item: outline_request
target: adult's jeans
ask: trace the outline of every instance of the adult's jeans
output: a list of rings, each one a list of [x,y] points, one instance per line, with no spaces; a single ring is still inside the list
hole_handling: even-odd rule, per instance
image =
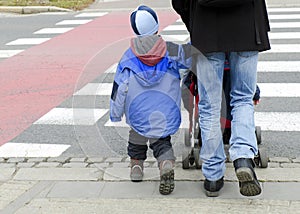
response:
[[[203,161],[202,167],[202,171],[205,178],[211,181],[217,180],[224,176],[225,170],[225,155],[220,122],[221,111],[222,91],[223,74],[224,70],[225,53],[221,52],[216,52],[203,55],[199,54],[196,60],[196,65],[198,81],[198,87],[200,99],[199,102],[199,122],[201,130],[202,144],[200,156]],[[252,51],[248,52],[229,52],[230,74],[231,87],[230,94],[231,115],[232,115],[231,127],[230,150],[229,148],[230,159],[233,161],[239,158],[253,158],[258,151],[255,133],[253,98],[256,87],[256,76],[258,56],[258,51]]]

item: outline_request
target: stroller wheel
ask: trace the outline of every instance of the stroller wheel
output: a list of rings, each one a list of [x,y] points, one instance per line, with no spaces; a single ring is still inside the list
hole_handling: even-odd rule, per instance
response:
[[[190,147],[191,145],[191,134],[189,130],[190,129],[184,129],[184,142],[186,147]]]
[[[185,169],[189,169],[190,159],[190,152],[188,148],[184,148],[182,156],[182,168]]]
[[[189,164],[192,166],[193,165],[195,161],[193,149],[191,149],[189,155]]]
[[[195,162],[196,169],[201,169],[201,165],[200,154],[200,148],[194,148],[193,151]]]
[[[262,140],[261,139],[261,127],[260,126],[256,126],[255,128],[255,132],[258,146],[260,143],[261,145]]]
[[[268,166],[268,159],[269,159],[267,155],[266,150],[264,148],[260,148],[258,152],[260,163],[260,167],[263,168],[267,168]]]

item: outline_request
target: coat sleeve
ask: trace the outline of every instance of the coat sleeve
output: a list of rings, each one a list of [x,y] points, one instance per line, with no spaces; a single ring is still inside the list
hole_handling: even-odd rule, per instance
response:
[[[191,67],[192,63],[192,47],[190,43],[186,44],[176,44],[171,42],[167,42],[167,48],[169,53],[169,57],[173,60],[175,65],[172,66],[177,70],[180,69],[187,69]]]
[[[120,65],[118,65],[115,77],[113,84],[111,96],[110,101],[110,119],[112,122],[116,122],[121,121],[122,117],[124,114],[125,106],[125,102],[127,94],[128,86],[128,74],[129,72],[127,68],[123,69]]]
[[[181,18],[188,30],[189,32],[190,20],[190,12],[191,0],[173,0],[171,1],[173,9],[179,14]]]

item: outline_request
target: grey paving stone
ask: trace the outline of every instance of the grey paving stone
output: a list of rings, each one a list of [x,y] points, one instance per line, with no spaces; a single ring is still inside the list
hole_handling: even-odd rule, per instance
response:
[[[16,157],[12,157],[10,158],[5,162],[10,163],[26,162],[25,161],[26,159],[25,158],[21,158],[20,156],[20,158]]]
[[[39,158],[35,157],[37,158],[29,158],[28,157],[27,162],[31,163],[32,162],[43,162],[47,160],[47,158]]]
[[[96,168],[22,168],[20,169],[19,169],[14,177],[14,180],[50,180],[48,181],[55,180],[75,180],[79,181],[84,180],[95,181],[99,179],[100,178],[102,178],[103,172],[102,172]]]
[[[294,209],[296,211],[297,209],[297,213],[300,209],[300,201],[291,201],[291,204],[290,202],[291,206],[290,204],[291,208]]]
[[[300,163],[300,157],[298,158],[296,158],[291,161],[294,163]]]
[[[110,164],[108,163],[94,163],[88,166],[91,168],[97,168],[103,170],[108,167],[109,167]]]
[[[271,157],[268,159],[272,162],[274,162],[287,163],[291,162],[289,158],[283,157]]]
[[[186,181],[197,181],[204,180],[204,177],[201,170],[193,169],[189,169],[185,170],[181,168],[175,168],[175,180]]]
[[[5,181],[10,180],[15,172],[16,169],[14,168],[0,168],[0,181]]]
[[[58,162],[40,162],[42,163],[38,163],[35,167],[40,168],[55,168],[60,166],[62,164]]]
[[[63,167],[68,168],[83,168],[87,167],[88,163],[80,162],[71,162],[69,163],[65,163],[61,166]]]
[[[130,172],[130,168],[107,168],[104,173],[103,179],[106,181],[130,181],[130,177],[129,176]],[[145,168],[144,171],[144,176],[143,180],[159,180],[159,173],[158,169],[149,168]]]
[[[130,162],[130,157],[126,157],[124,161],[125,162]]]
[[[115,162],[117,163],[113,163],[112,167],[121,168],[126,168],[130,167],[130,163],[126,162],[120,162],[122,163],[118,162]]]
[[[49,192],[46,197],[51,198],[94,198],[99,197],[102,190],[105,184],[104,182],[90,182],[82,181],[84,182],[74,181],[69,182],[63,181],[61,182],[56,182]]]
[[[206,196],[204,193],[203,182],[197,181],[176,181],[174,191],[167,197],[174,198],[206,198]],[[156,197],[157,197],[161,196],[157,188],[155,190]],[[158,188],[158,183],[157,181],[157,186]]]
[[[15,200],[21,195],[32,187],[35,183],[33,182],[9,182],[2,184],[0,187],[0,197],[1,201],[0,206],[0,210],[3,210],[7,205],[11,203]]]
[[[154,182],[106,182],[100,196],[102,197],[100,198],[146,198],[153,197],[153,194],[158,187],[158,184]]]
[[[299,201],[300,199],[300,193],[299,195],[300,189],[300,183],[298,182],[267,182],[265,183],[264,184],[264,189],[263,194],[261,198],[268,199],[276,200],[280,200]]]
[[[276,162],[269,162],[268,165],[269,168],[279,168],[280,167],[280,163]]]
[[[15,168],[16,167],[16,163],[0,163],[0,169],[5,168]]]
[[[300,168],[300,163],[281,163],[280,166],[284,168]]]
[[[47,162],[57,162],[64,163],[70,160],[70,158],[68,157],[63,157],[59,156],[61,157],[51,157],[47,159]]]
[[[24,190],[23,193],[22,193],[18,195],[14,195],[15,198],[16,196],[15,200],[11,201],[5,208],[1,210],[1,213],[14,213],[20,208],[26,205],[27,204],[37,195],[50,184],[49,183],[48,181],[42,182],[35,182],[17,181],[13,181],[14,185],[13,186],[18,189],[18,191]],[[22,186],[18,186],[19,184],[23,184],[27,185],[27,186],[31,184],[32,185],[28,187],[24,186],[26,187],[22,189]]]
[[[86,162],[91,163],[102,163],[104,160],[104,158],[102,157],[89,157]]]
[[[68,161],[71,162],[86,162],[84,161],[88,158],[85,157],[81,157],[83,158],[72,158]]]
[[[121,161],[125,158],[121,157],[111,157],[106,159],[105,158],[105,162],[113,163],[116,162],[123,162]]]
[[[256,170],[257,176],[260,180],[267,181],[282,181],[280,182],[287,181],[287,182],[294,181],[300,181],[300,168],[267,168],[263,169],[261,168],[257,168]]]
[[[152,157],[149,157],[144,161],[149,162],[157,162],[156,158]]]
[[[17,167],[22,168],[30,168],[32,167],[37,163],[33,162],[27,162],[23,163],[25,162],[19,162],[21,163],[17,163]]]

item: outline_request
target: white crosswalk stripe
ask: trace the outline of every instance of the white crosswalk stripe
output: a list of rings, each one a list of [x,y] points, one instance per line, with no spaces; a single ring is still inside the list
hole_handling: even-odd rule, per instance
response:
[[[76,20],[64,20],[60,22],[56,23],[56,25],[78,25],[85,24],[92,21],[92,19],[88,19],[80,20],[74,19]]]
[[[300,32],[278,32],[274,33],[269,33],[269,38],[272,39],[300,39]]]
[[[35,124],[52,124],[59,125],[94,125],[103,115],[107,113],[108,109],[91,109],[71,108],[54,108],[34,123]]]
[[[185,34],[186,35],[162,35],[162,38],[165,40],[175,42],[187,42],[189,39],[189,35]]]
[[[108,68],[105,72],[106,74],[109,73],[115,73],[117,68],[118,63],[116,63],[114,64]]]
[[[271,13],[278,12],[276,13],[281,12],[279,13],[286,12],[299,12],[300,14],[300,8],[293,7],[287,8],[289,7],[285,8],[279,7],[281,8],[268,8],[268,12],[269,14]]]
[[[300,83],[259,83],[259,85],[261,92],[261,97],[300,97]]]
[[[258,64],[258,72],[300,72],[300,61],[259,61]]]
[[[0,58],[8,58],[22,52],[24,50],[0,50]]]
[[[0,157],[57,157],[59,156],[70,147],[70,145],[60,144],[43,144],[23,143],[19,143],[9,142],[0,147]]]
[[[296,28],[300,28],[300,22],[274,22],[270,23],[270,25],[271,29],[284,28],[289,28],[291,29]]]
[[[73,95],[95,95],[93,96],[98,95],[96,96],[103,95],[110,95],[112,90],[112,83],[88,83],[87,85]]]
[[[261,128],[261,129],[267,131],[295,131],[300,132],[300,112],[255,112],[255,124],[262,127]]]
[[[49,40],[51,39],[49,38],[21,38],[16,40],[15,40],[6,44],[7,45],[35,45],[40,44]]]
[[[75,16],[76,17],[98,17],[103,16],[109,13],[105,12],[84,12],[86,13],[81,13]]]
[[[70,27],[68,28],[44,28],[33,33],[36,34],[58,34],[65,33],[75,28],[70,28]]]
[[[300,45],[298,44],[273,44],[271,50],[267,51],[266,53],[299,53],[300,51]],[[264,53],[261,53],[262,56]]]
[[[300,19],[300,14],[282,14],[278,15],[269,15],[269,20],[273,21],[274,20],[287,20]]]

